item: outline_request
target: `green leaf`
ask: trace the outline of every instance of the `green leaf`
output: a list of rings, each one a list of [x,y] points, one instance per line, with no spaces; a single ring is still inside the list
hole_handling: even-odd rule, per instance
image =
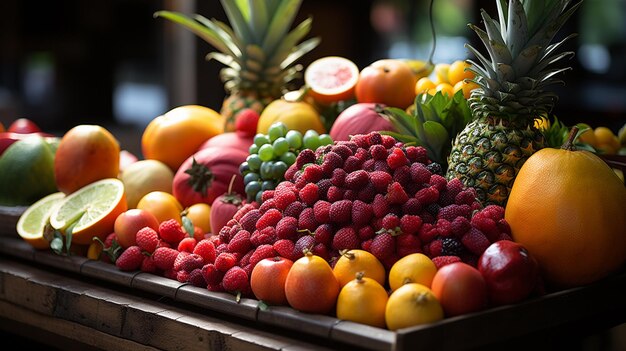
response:
[[[61,255],[63,252],[63,240],[60,238],[56,237],[50,242],[50,246],[52,250],[55,254]]]
[[[432,160],[441,164],[446,164],[447,153],[445,156],[442,151],[444,146],[450,143],[449,135],[446,129],[440,124],[436,122],[432,121],[426,121],[423,125],[424,132],[426,144],[429,145],[426,150],[429,150],[429,156]]]
[[[182,217],[183,226],[184,230],[188,233],[190,237],[193,237],[194,235],[194,226],[192,221],[189,217],[185,216]]]

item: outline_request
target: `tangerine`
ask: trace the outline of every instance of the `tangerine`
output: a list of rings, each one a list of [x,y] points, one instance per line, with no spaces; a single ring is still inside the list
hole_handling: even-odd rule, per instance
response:
[[[405,284],[412,283],[418,283],[430,288],[433,279],[438,269],[429,257],[421,253],[412,253],[401,258],[393,264],[389,272],[389,286],[393,292]]]
[[[364,276],[372,279],[378,282],[379,284],[384,285],[386,280],[386,272],[383,265],[376,256],[367,251],[359,249],[353,249],[341,253],[341,255],[333,267],[333,272],[342,287],[346,285],[349,282],[355,279],[355,275],[359,272],[362,272]]]
[[[373,62],[368,66],[361,70],[358,81],[355,88],[355,94],[358,102],[379,103],[398,108],[404,109],[413,104],[416,96],[416,85],[418,78],[414,75],[410,66],[404,61],[393,59],[383,59]]]
[[[337,299],[336,314],[337,318],[382,328],[385,328],[385,311],[388,298],[387,292],[383,286],[375,280],[364,276],[364,272],[358,272],[353,279],[344,285],[341,290]]]

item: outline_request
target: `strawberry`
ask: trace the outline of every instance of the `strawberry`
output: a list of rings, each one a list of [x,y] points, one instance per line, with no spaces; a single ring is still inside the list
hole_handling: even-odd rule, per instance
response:
[[[167,247],[158,247],[152,255],[155,265],[160,269],[164,271],[172,269],[177,256],[179,252],[175,249]]]
[[[437,188],[433,187],[426,187],[417,191],[414,197],[415,198],[419,201],[422,206],[425,207],[430,204],[435,203],[438,201],[439,197],[439,192]]]
[[[352,201],[348,200],[341,200],[332,203],[330,207],[329,214],[329,221],[336,223],[347,223],[351,220],[352,208]]]
[[[319,189],[316,183],[307,183],[299,192],[299,197],[302,202],[310,206],[311,206],[317,201],[319,197],[319,192],[318,194]]]
[[[228,270],[224,275],[222,281],[222,285],[225,290],[232,293],[237,293],[238,295],[245,296],[249,295],[251,292],[248,275],[245,270],[240,267],[236,266]]]
[[[271,209],[264,213],[263,213],[259,219],[256,223],[256,229],[261,230],[267,227],[273,227],[279,222],[282,217],[282,212],[277,209]],[[295,194],[294,199],[295,201]]]
[[[169,219],[160,223],[158,230],[160,237],[165,241],[169,243],[174,246],[177,246],[180,241],[186,236],[186,234],[181,225],[177,220],[173,219]]]
[[[357,232],[358,236],[361,241],[368,240],[373,238],[375,234],[375,231],[371,225],[366,225],[364,226],[359,228]]]
[[[298,223],[298,219],[293,217],[283,216],[283,218],[277,223],[276,228],[276,235],[278,239],[288,239],[293,240],[297,237]]]
[[[369,223],[373,216],[373,210],[371,205],[360,200],[355,200],[352,204],[351,214],[351,218],[352,224],[360,226]]]
[[[391,152],[387,157],[387,163],[390,168],[390,169],[394,170],[408,164],[408,160],[405,155],[401,148],[394,147]]]
[[[192,253],[200,255],[203,259],[204,263],[214,263],[216,255],[215,245],[210,239],[204,239],[199,241],[193,249]]]
[[[159,234],[152,228],[147,226],[137,231],[136,236],[136,241],[137,245],[144,251],[152,254],[157,247],[159,242]]]
[[[246,137],[252,137],[256,134],[258,122],[260,117],[258,112],[251,108],[244,108],[236,115],[235,128],[237,134]]]
[[[387,232],[382,232],[374,237],[370,247],[370,252],[380,260],[382,261],[387,258],[394,254],[396,245],[395,240],[391,234]]]
[[[372,206],[372,210],[375,217],[380,218],[384,217],[388,212],[389,214],[389,204],[383,194],[377,194],[371,204]]]
[[[119,270],[124,271],[133,271],[137,270],[141,267],[144,257],[142,253],[142,249],[137,245],[133,245],[125,249],[117,259],[115,263]]]
[[[332,241],[332,248],[336,250],[355,249],[360,248],[360,241],[354,228],[350,226],[340,228],[335,234]]]
[[[229,252],[233,252],[246,253],[252,246],[250,239],[251,235],[247,230],[241,229],[237,233],[231,240],[228,244],[228,248],[227,248]]]
[[[386,199],[389,204],[402,204],[406,203],[409,198],[402,185],[399,182],[395,181],[388,186],[387,190]]]

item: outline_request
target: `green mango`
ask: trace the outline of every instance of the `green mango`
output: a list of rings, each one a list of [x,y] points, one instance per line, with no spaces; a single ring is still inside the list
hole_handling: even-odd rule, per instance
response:
[[[7,206],[27,206],[47,195],[57,191],[54,168],[54,147],[44,138],[37,135],[32,136],[15,142],[6,149],[0,158],[0,205]]]

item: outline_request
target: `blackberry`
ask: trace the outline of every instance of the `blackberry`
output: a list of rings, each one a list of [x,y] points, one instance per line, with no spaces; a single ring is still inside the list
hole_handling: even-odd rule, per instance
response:
[[[441,256],[459,256],[464,253],[465,249],[463,245],[458,238],[454,237],[446,237],[442,239],[442,245]]]
[[[444,175],[442,166],[441,165],[441,164],[434,162],[433,162],[429,164],[425,167],[433,174],[437,174],[442,176]]]

